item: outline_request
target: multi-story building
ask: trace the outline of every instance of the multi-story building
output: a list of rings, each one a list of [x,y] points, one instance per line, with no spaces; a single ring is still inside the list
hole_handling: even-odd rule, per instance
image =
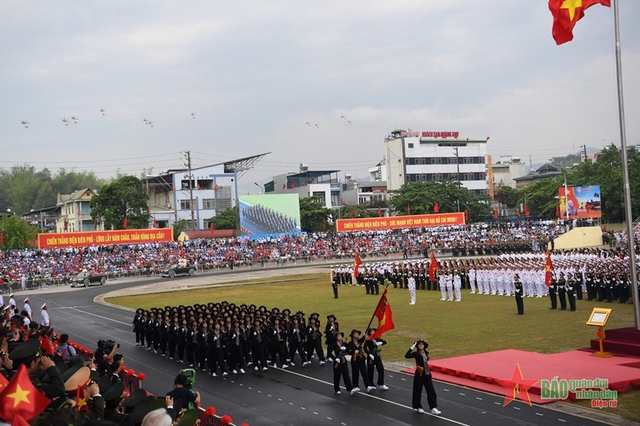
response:
[[[300,164],[300,170],[297,172],[291,172],[284,174],[274,176],[273,180],[264,185],[264,193],[283,194],[297,193],[300,198],[318,197],[326,208],[338,207],[345,202],[342,198],[343,186],[338,177],[339,170],[327,170],[315,171],[309,170],[307,164]]]
[[[492,164],[492,170],[494,194],[498,193],[500,188],[504,186],[508,186],[515,189],[516,187],[516,182],[514,179],[527,175],[529,172],[529,168],[526,163],[522,162],[520,158],[516,157],[502,156],[496,163]]]
[[[480,140],[459,139],[459,132],[435,132],[427,131],[421,132],[398,130],[394,130],[385,139],[385,155],[387,167],[387,184],[388,190],[398,190],[403,184],[412,182],[453,179],[459,180],[463,186],[473,193],[479,195],[487,193],[486,165],[487,143],[488,139]]]
[[[69,194],[58,194],[57,199],[57,207],[59,210],[59,214],[56,219],[56,232],[76,232],[100,230],[100,223],[95,223],[91,216],[91,209],[90,204],[91,198],[97,193],[90,188],[86,188]]]
[[[192,169],[183,169],[169,170],[155,176],[147,176],[143,181],[147,188],[149,196],[149,210],[153,221],[149,224],[158,228],[173,227],[174,222],[183,219],[190,223],[190,228],[195,230],[208,229],[210,225],[210,219],[222,211],[236,207],[238,194],[238,178],[256,162],[267,153]]]

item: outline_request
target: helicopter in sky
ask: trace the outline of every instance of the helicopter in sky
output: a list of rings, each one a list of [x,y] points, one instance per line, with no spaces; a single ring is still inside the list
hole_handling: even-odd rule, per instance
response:
[[[26,121],[22,121],[21,124],[25,126],[25,128],[27,128],[28,130],[30,122]]]
[[[73,117],[72,115],[71,120],[73,120],[74,124],[77,124],[79,119],[78,117],[74,116]]]
[[[66,117],[62,119],[62,122],[66,125],[64,126],[68,126],[68,125],[70,121],[71,120],[67,120]]]
[[[100,111],[104,117],[106,114],[106,110],[104,109],[100,109]]]
[[[195,113],[191,113],[191,117],[194,119],[196,119],[196,114]]]

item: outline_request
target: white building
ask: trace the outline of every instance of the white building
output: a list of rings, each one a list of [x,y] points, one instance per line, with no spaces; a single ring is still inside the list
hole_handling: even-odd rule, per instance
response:
[[[300,171],[283,174],[274,176],[273,180],[264,185],[264,193],[285,194],[297,193],[300,198],[318,197],[326,208],[340,207],[341,203],[344,186],[340,181],[338,177],[339,170],[331,170],[311,171],[306,164],[300,164]]]
[[[459,132],[438,132],[426,131],[422,132],[395,130],[385,138],[385,156],[387,164],[387,182],[388,190],[398,190],[403,184],[411,182],[454,179],[459,179],[463,187],[476,195],[487,194],[486,164],[487,140],[479,140],[459,139]]]
[[[267,153],[230,161],[191,169],[191,176],[188,169],[170,170],[156,176],[147,176],[144,181],[149,195],[149,210],[156,228],[173,227],[174,222],[183,219],[190,223],[193,217],[194,225],[192,229],[208,229],[210,225],[210,218],[215,216],[222,211],[233,208],[237,205],[238,189],[238,178],[256,162]]]
[[[516,182],[514,179],[525,176],[529,173],[529,166],[518,157],[508,156],[502,156],[497,162],[492,165],[493,179],[494,193],[497,193],[501,187],[508,186],[515,189],[516,187]]]

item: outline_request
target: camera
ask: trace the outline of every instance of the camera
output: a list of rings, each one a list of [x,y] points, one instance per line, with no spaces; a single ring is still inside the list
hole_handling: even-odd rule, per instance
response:
[[[120,346],[119,344],[112,340],[99,340],[98,343],[98,348],[103,350],[104,352],[108,354],[115,348],[119,348]]]

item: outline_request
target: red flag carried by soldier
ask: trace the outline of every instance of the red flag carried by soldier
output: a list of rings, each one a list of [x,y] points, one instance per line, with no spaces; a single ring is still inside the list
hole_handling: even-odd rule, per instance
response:
[[[388,300],[388,295],[386,287],[374,313],[374,317],[378,318],[378,326],[376,330],[372,335],[368,337],[368,340],[376,339],[381,337],[384,332],[394,329],[394,325],[392,316],[392,312]]]
[[[435,274],[439,266],[436,258],[434,253],[432,251],[431,256],[429,270],[429,278],[433,281],[435,278]]]
[[[357,278],[359,274],[359,267],[362,263],[361,259],[358,252],[356,252],[355,256],[354,265],[354,269],[353,276]]]
[[[553,266],[549,251],[547,249],[546,255],[546,259],[545,278],[545,282],[546,286],[550,287],[552,282],[552,276]]]

